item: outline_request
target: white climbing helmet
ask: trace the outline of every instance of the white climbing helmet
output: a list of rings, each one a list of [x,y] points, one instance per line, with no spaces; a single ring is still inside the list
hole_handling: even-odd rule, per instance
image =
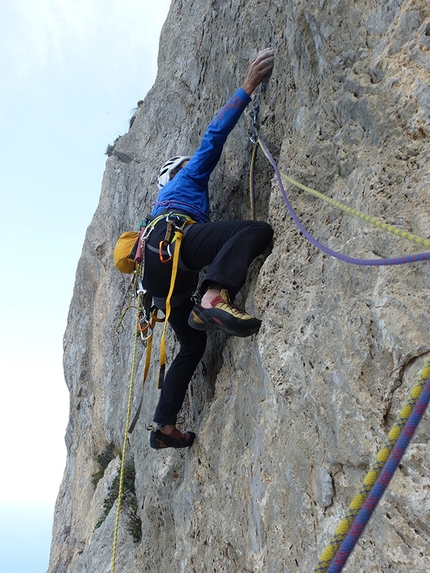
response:
[[[186,161],[192,158],[189,156],[175,156],[166,161],[160,170],[158,176],[157,181],[158,187],[160,190],[170,181],[170,177],[171,171],[175,169],[181,165],[185,161]]]

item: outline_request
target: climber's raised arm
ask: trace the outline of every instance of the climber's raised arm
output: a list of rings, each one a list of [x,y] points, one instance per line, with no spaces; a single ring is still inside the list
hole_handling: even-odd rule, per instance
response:
[[[274,63],[274,53],[272,48],[265,48],[251,62],[243,85],[234,93],[209,124],[199,147],[191,158],[187,156],[178,155],[169,159],[162,167],[159,174],[158,181],[160,192],[152,214],[154,218],[165,210],[174,209],[181,209],[199,222],[207,222],[209,218],[209,204],[208,185],[209,179],[220,158],[225,141],[251,100],[251,94],[264,78],[272,70]]]

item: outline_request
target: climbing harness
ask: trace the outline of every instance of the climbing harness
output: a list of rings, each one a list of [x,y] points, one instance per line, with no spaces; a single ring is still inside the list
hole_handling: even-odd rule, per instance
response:
[[[186,226],[195,222],[191,217],[182,214],[170,213],[167,215],[160,216],[165,219],[167,223],[167,227],[165,237],[159,244],[158,251],[160,262],[164,264],[169,262],[173,259],[172,248],[172,244],[174,247],[178,238],[177,233],[184,235]],[[146,246],[151,250],[156,250],[150,245]]]

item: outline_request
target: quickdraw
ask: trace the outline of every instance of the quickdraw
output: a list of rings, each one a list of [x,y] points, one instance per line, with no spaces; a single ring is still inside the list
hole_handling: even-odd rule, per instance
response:
[[[259,136],[258,131],[258,116],[260,108],[260,104],[258,99],[256,99],[250,112],[251,122],[251,131],[250,140],[253,144],[252,156],[251,157],[249,179],[250,201],[251,220],[256,220],[255,199],[255,165],[258,147]]]
[[[190,217],[180,214],[170,213],[164,217],[167,222],[166,234],[164,240],[159,242],[159,249],[158,249],[160,261],[164,264],[169,262],[173,259],[173,255],[171,252],[171,245],[177,240],[177,232],[184,234],[184,231],[186,226],[195,222]],[[169,257],[165,258],[164,256],[165,251]]]

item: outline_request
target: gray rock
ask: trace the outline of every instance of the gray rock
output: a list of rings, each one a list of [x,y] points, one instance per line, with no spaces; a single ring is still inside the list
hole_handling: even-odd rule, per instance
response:
[[[56,506],[49,573],[110,572],[116,503],[100,527],[94,529],[121,460],[116,452],[96,487],[92,476],[100,470],[98,458],[112,442],[121,451],[124,436],[133,346],[134,312],[126,313],[123,334],[117,334],[117,323],[125,307],[130,279],[113,268],[112,251],[121,232],[134,229],[152,208],[158,166],[171,154],[192,154],[213,114],[242,81],[249,61],[257,50],[271,44],[276,52],[275,70],[261,95],[260,132],[285,174],[347,205],[428,239],[430,223],[429,60],[428,45],[429,13],[427,0],[405,1],[261,1],[197,2],[173,2],[161,35],[158,74],[155,84],[135,113],[130,130],[115,143],[115,152],[107,159],[99,204],[85,237],[64,340],[64,368],[71,406],[67,435],[67,463]],[[126,512],[120,515],[116,571],[189,573],[206,571],[280,573],[312,570],[357,491],[403,403],[430,355],[429,263],[376,268],[349,265],[322,253],[301,236],[289,215],[268,162],[260,153],[256,164],[257,216],[270,222],[276,231],[272,251],[252,265],[241,303],[264,320],[259,334],[247,340],[211,335],[207,351],[192,381],[183,410],[187,426],[198,434],[190,451],[150,451],[146,429],[156,404],[157,352],[153,357],[141,417],[126,450],[135,468],[136,511],[141,521],[142,539],[136,544],[128,531]],[[427,414],[390,486],[348,562],[349,571],[428,573],[430,549],[428,490],[430,421]],[[427,249],[371,226],[288,184],[285,191],[305,228],[321,242],[348,255],[363,258],[392,257]],[[212,218],[249,218],[247,180],[251,152],[249,116],[244,114],[228,141],[211,186]],[[144,348],[138,343],[132,413],[137,407],[145,357]],[[173,357],[178,345],[168,330],[168,361]],[[155,329],[154,345],[157,349],[162,327]]]

